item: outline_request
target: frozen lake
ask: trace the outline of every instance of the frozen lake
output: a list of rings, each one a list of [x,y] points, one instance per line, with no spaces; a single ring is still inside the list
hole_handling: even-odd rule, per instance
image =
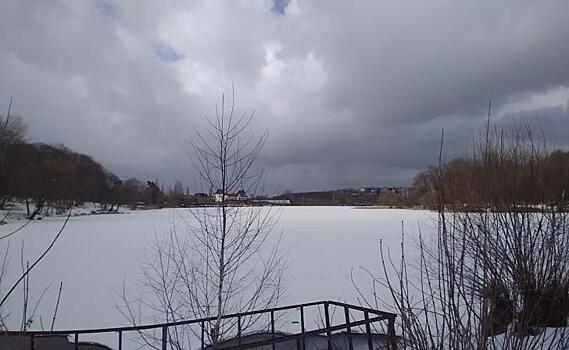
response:
[[[45,329],[49,327],[60,281],[63,281],[63,291],[55,329],[114,327],[128,324],[115,307],[120,301],[119,295],[124,281],[127,291],[135,293],[140,276],[140,262],[149,251],[149,246],[156,236],[168,231],[172,220],[180,222],[191,217],[187,209],[164,209],[162,210],[136,211],[121,215],[97,215],[72,218],[56,246],[30,276],[30,301],[34,303],[45,287],[50,286],[38,307],[32,328],[40,329],[40,317]],[[365,267],[379,275],[379,239],[398,253],[402,221],[405,226],[406,236],[411,240],[417,236],[419,223],[423,232],[432,229],[434,214],[426,211],[378,209],[357,209],[346,207],[284,207],[280,219],[272,234],[274,240],[281,234],[281,250],[288,253],[286,275],[286,296],[279,304],[288,304],[328,299],[357,303],[357,293],[351,281],[351,270],[365,292],[370,292],[369,279],[359,267]],[[9,240],[11,260],[6,282],[11,282],[20,268],[20,249],[23,240],[25,259],[32,260],[46,247],[63,223],[64,218],[48,218],[34,222]],[[22,300],[20,292],[9,300],[6,310],[12,314],[6,323],[13,329],[19,329]],[[4,234],[16,228],[19,222],[0,226],[0,232]],[[0,243],[5,250],[8,239]]]

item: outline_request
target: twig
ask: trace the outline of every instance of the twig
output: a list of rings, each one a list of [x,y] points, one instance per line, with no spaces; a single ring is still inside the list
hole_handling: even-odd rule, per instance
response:
[[[11,287],[0,303],[0,308],[2,307],[12,293],[23,279],[26,278],[31,271],[47,254],[53,247],[60,236],[64,230],[71,216],[71,210],[69,210],[69,213],[64,222],[62,226],[50,244],[44,251],[15,283]]]
[[[54,326],[57,314],[60,301],[60,299],[62,291],[63,282],[60,282],[60,285],[58,293],[57,301],[56,303],[50,328],[50,331],[53,331]]]

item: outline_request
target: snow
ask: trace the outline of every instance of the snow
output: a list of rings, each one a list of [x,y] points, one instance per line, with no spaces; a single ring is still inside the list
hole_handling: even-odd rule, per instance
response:
[[[28,216],[27,213],[25,201],[16,201],[14,202],[10,202],[6,204],[6,208],[0,211],[0,223],[3,224],[16,221],[26,221]],[[117,212],[109,213],[103,210],[102,209],[100,204],[90,202],[86,202],[79,206],[74,206],[71,210],[71,217],[100,214],[118,214],[126,212],[122,208]],[[40,220],[45,217],[60,216],[68,215],[68,210],[62,209],[60,214],[54,207],[50,207],[42,210],[36,217],[35,220]],[[30,211],[34,211],[34,207],[33,201],[30,205]]]
[[[128,324],[116,308],[123,283],[129,292],[135,292],[140,278],[140,263],[149,252],[149,247],[155,236],[167,232],[173,219],[176,224],[192,219],[187,209],[163,209],[159,210],[133,211],[123,215],[99,215],[72,217],[55,247],[30,276],[30,300],[37,300],[43,289],[50,286],[37,310],[45,329],[50,324],[60,281],[63,281],[63,292],[55,329],[114,327]],[[271,236],[273,240],[281,239],[280,246],[287,254],[286,297],[280,304],[288,304],[329,299],[357,303],[357,293],[351,281],[352,269],[363,285],[369,281],[359,266],[379,272],[379,239],[398,249],[402,222],[406,223],[407,235],[416,235],[417,222],[431,226],[433,214],[425,211],[373,209],[364,210],[345,207],[287,207],[282,209],[281,217]],[[64,218],[47,217],[40,221],[35,221],[9,240],[11,261],[6,282],[13,281],[20,268],[20,249],[23,242],[25,259],[30,260],[39,255],[63,224]],[[13,316],[7,321],[11,328],[19,328],[17,323],[20,318],[21,293],[8,301],[7,309]],[[18,227],[23,222],[13,222],[0,227],[0,233],[4,234]],[[39,317],[36,318],[31,328],[40,329]],[[3,240],[1,248],[5,249],[7,242]]]
[[[30,276],[30,304],[35,303],[44,289],[49,287],[38,307],[31,329],[49,328],[60,282],[63,281],[62,300],[59,309],[55,329],[78,329],[125,326],[130,325],[117,309],[123,284],[130,295],[140,293],[141,263],[149,254],[151,245],[155,238],[168,232],[174,223],[182,233],[185,221],[193,222],[189,209],[135,210],[118,215],[81,215],[72,217],[57,244]],[[418,240],[419,227],[425,240],[436,230],[436,213],[417,210],[377,209],[362,209],[346,207],[284,207],[271,237],[273,243],[280,239],[280,248],[287,254],[286,293],[281,305],[324,300],[336,300],[360,305],[359,295],[352,281],[354,279],[360,290],[371,299],[372,288],[367,269],[375,276],[381,276],[379,245],[380,240],[396,262],[399,256],[402,226],[405,232],[407,262],[413,263],[418,255],[413,242]],[[16,234],[0,242],[0,250],[4,251],[9,247],[9,269],[2,282],[2,296],[21,271],[20,252],[24,243],[24,260],[33,261],[51,241],[66,219],[62,217],[44,217],[42,221],[35,220]],[[22,293],[20,288],[17,294],[10,298],[4,311],[11,314],[6,323],[10,329],[20,329],[22,302]],[[101,336],[93,335],[80,340],[99,341],[111,346],[116,344],[115,334]],[[20,227],[25,221],[14,220],[0,226],[0,237]],[[379,299],[390,300],[387,290],[380,289]],[[288,320],[283,331],[294,331],[285,327],[299,327]],[[388,305],[379,305],[380,310],[391,311]],[[88,214],[90,209],[84,209],[80,214]],[[496,342],[501,343],[498,336]]]

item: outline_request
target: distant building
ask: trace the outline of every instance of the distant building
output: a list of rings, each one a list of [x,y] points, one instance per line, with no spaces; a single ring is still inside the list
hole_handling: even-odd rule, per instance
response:
[[[222,202],[224,197],[224,194],[222,190],[220,189],[218,189],[214,194],[215,202],[218,203]]]
[[[232,193],[224,194],[222,190],[218,189],[215,193],[214,196],[216,204],[217,203],[221,203],[225,198],[225,201],[245,201],[249,199],[249,197],[244,190],[241,190],[236,193]]]

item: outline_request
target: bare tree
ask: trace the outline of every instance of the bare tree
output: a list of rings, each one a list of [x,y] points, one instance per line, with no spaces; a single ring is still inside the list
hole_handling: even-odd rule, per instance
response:
[[[205,188],[216,190],[216,204],[211,207],[195,207],[190,209],[191,218],[185,222],[185,229],[183,233],[172,223],[170,232],[163,238],[156,238],[153,258],[143,265],[144,284],[154,295],[155,301],[141,301],[153,310],[156,319],[168,321],[196,318],[216,317],[204,329],[211,345],[216,348],[220,340],[232,334],[238,325],[222,319],[223,314],[242,312],[274,306],[282,295],[283,275],[283,257],[278,250],[278,245],[267,242],[278,218],[279,213],[268,207],[253,206],[244,202],[245,192],[251,198],[262,188],[262,173],[252,167],[268,137],[266,130],[260,137],[247,136],[254,114],[236,115],[234,93],[228,109],[224,95],[216,109],[214,118],[206,119],[206,129],[197,132],[196,142],[192,143],[193,163]],[[194,330],[175,327],[169,333],[170,343],[174,348],[182,348]],[[134,310],[123,293],[126,309],[124,313],[132,322],[137,323]],[[243,318],[240,331],[251,329],[257,320],[253,318]],[[153,345],[154,337],[145,333],[143,337],[148,345]]]
[[[7,281],[8,271],[10,267],[10,238],[22,233],[27,226],[32,222],[32,218],[28,218],[23,224],[19,224],[16,228],[11,227],[7,230],[0,230],[0,330],[8,330],[7,319],[11,316],[6,314],[5,309],[8,302],[14,302],[14,297],[19,296],[18,287],[22,288],[22,302],[20,330],[25,331],[31,326],[35,319],[38,306],[49,287],[44,288],[35,302],[32,306],[29,296],[30,282],[30,274],[53,248],[61,236],[71,216],[71,209],[69,208],[68,215],[58,231],[54,236],[50,243],[32,262],[28,261],[24,262],[24,241],[22,240],[20,256],[21,274],[16,275],[15,281]],[[24,141],[26,128],[21,118],[12,116],[11,112],[12,106],[11,98],[5,118],[0,115],[0,209],[10,197],[11,191],[5,180],[8,172],[6,161],[8,146]],[[52,321],[52,329],[55,321],[57,311],[55,311]],[[8,216],[8,210],[4,216],[0,221],[4,221]]]
[[[399,326],[404,339],[403,348],[423,349],[560,349],[569,347],[569,334],[567,327],[569,312],[569,217],[565,208],[557,201],[561,196],[550,191],[545,162],[547,150],[536,141],[529,124],[522,123],[508,130],[487,127],[486,134],[471,162],[476,168],[476,175],[469,185],[464,183],[459,190],[463,193],[476,188],[477,210],[448,198],[454,192],[448,182],[456,181],[444,173],[442,138],[439,168],[431,172],[438,208],[438,229],[434,238],[418,237],[420,257],[416,262],[407,259],[403,232],[400,258],[396,262],[388,248],[381,246],[381,261],[384,277],[374,281],[385,286],[390,293],[394,306],[400,315]]]

